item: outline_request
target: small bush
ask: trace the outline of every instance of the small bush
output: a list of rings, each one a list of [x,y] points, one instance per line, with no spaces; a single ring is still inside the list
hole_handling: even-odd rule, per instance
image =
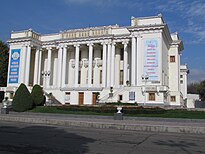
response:
[[[33,108],[33,101],[30,93],[27,88],[24,84],[21,84],[15,93],[13,100],[12,105],[13,110],[19,112],[23,112],[29,110]]]
[[[45,101],[42,88],[38,85],[34,85],[33,90],[32,88],[31,96],[33,100],[34,104],[34,105],[39,106],[40,106],[44,105]]]

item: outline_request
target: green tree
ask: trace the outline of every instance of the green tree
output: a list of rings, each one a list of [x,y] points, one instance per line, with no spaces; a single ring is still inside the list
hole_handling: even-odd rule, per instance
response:
[[[7,84],[7,79],[8,65],[9,53],[9,49],[7,45],[8,44],[6,44],[1,41],[0,42],[0,87],[5,87]],[[4,97],[4,93],[2,92],[0,92],[0,100],[1,102]]]
[[[44,96],[43,91],[41,86],[40,88],[40,86],[36,84],[36,86],[35,84],[32,90],[31,95],[33,99],[34,104],[37,106],[39,106],[44,104]]]
[[[198,82],[194,82],[196,83],[191,83],[187,85],[187,92],[190,94],[198,94],[198,90],[197,89],[200,83]]]
[[[201,81],[197,88],[197,90],[200,95],[201,100],[204,101],[205,99],[205,80],[204,80],[202,81]]]
[[[13,100],[12,105],[13,110],[18,112],[22,112],[32,109],[34,107],[33,102],[33,100],[30,93],[25,85],[25,84],[22,83],[19,87],[15,93]]]

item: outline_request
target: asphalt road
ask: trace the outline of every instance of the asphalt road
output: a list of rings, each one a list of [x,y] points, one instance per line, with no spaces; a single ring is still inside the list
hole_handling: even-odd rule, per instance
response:
[[[104,130],[100,129],[82,128],[50,126],[33,124],[23,123],[0,122],[0,154],[44,154],[70,154],[82,153],[97,154],[164,154],[182,154],[205,153],[205,135],[196,135],[165,133],[139,132],[120,130],[114,130],[108,129]]]

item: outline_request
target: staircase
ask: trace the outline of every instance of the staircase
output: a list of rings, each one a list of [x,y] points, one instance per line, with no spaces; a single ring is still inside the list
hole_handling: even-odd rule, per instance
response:
[[[100,99],[99,102],[100,103],[106,103],[108,101],[109,97],[109,93],[107,94]],[[124,90],[124,87],[122,87],[120,88],[113,93],[113,97],[111,98],[113,98],[118,94]]]
[[[61,105],[61,103],[55,98],[56,97],[51,94],[53,93],[48,93],[44,90],[43,89],[44,94],[48,99],[48,101],[46,101],[46,105],[54,106]],[[50,101],[50,102],[49,103],[49,101]]]

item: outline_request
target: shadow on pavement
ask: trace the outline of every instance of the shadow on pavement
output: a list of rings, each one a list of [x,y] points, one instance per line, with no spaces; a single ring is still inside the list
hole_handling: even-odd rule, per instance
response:
[[[176,147],[180,149],[180,151],[183,151],[189,154],[193,153],[188,150],[188,149],[192,147],[196,147],[197,145],[194,143],[189,142],[185,141],[177,141],[177,142],[172,140],[162,141],[163,140],[159,140],[155,142],[152,143],[154,143],[161,146],[167,146],[171,147],[176,148]]]
[[[89,152],[88,145],[90,143],[94,142],[95,140],[81,136],[71,133],[69,133],[62,129],[55,127],[51,126],[32,126],[22,127],[0,126],[0,153],[8,153],[25,154],[23,153],[30,154],[48,154],[46,153],[53,154],[62,154],[67,153],[65,154],[73,153],[71,154],[80,153],[78,154]]]

